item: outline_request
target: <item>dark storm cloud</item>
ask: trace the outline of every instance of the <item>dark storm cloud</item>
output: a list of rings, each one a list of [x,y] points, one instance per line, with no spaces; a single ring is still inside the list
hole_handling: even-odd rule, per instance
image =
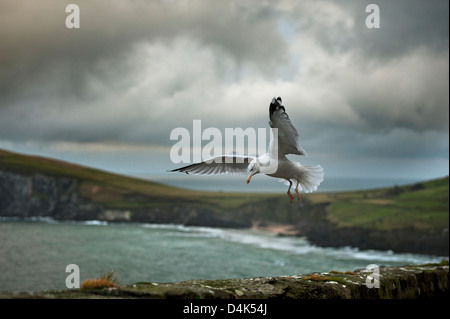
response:
[[[225,127],[268,128],[268,105],[272,97],[281,95],[291,118],[300,132],[300,143],[307,151],[325,159],[368,156],[373,162],[377,158],[407,158],[419,156],[430,158],[448,156],[448,72],[448,1],[278,1],[95,1],[77,1],[81,12],[81,28],[69,30],[65,26],[65,6],[73,1],[0,1],[0,141],[7,143],[21,142],[52,143],[65,151],[73,149],[123,150],[133,146],[140,150],[142,144],[168,149],[175,142],[168,139],[174,127],[192,128],[192,120],[201,119],[203,128],[216,127],[223,131]],[[366,29],[366,6],[371,2],[379,4],[381,29]]]
[[[383,32],[370,32],[374,30],[365,28],[361,28],[356,33],[359,41],[365,44],[361,47],[365,55],[370,57],[387,58],[394,58],[400,55],[406,54],[418,47],[425,47],[432,51],[437,52],[448,51],[449,27],[448,29],[449,15],[449,2],[440,0],[423,1],[419,0],[407,1],[395,1],[384,0],[376,2],[380,9],[381,26]],[[367,12],[363,15],[358,15],[356,19],[362,25],[361,21],[366,18]],[[369,1],[359,2],[365,5],[369,3]],[[361,10],[356,11],[361,13]]]
[[[123,60],[133,49],[137,43],[158,41],[169,42],[177,37],[187,36],[217,50],[217,53],[229,55],[239,63],[253,63],[258,67],[268,70],[283,58],[285,44],[277,31],[274,16],[266,6],[257,6],[243,5],[239,2],[218,2],[212,5],[204,1],[174,3],[153,1],[139,1],[128,3],[121,1],[79,1],[81,21],[81,28],[68,30],[64,23],[66,17],[65,8],[69,1],[42,1],[35,3],[24,1],[2,2],[0,12],[1,46],[0,67],[2,71],[0,78],[1,96],[5,98],[15,93],[24,94],[23,88],[45,81],[51,81],[56,69],[58,80],[68,84],[64,87],[58,87],[60,94],[66,96],[71,93],[77,96],[84,94],[90,89],[86,87],[86,77],[95,76],[109,84],[121,76],[128,76],[140,65],[123,64]],[[102,63],[108,64],[109,69],[101,68]]]
[[[443,133],[448,132],[449,101],[448,96],[449,75],[448,66],[448,53],[438,54],[431,53],[427,50],[417,50],[414,55],[396,59],[395,62],[387,62],[363,78],[365,80],[360,82],[355,80],[352,86],[348,86],[347,99],[352,108],[366,124],[365,128],[369,130],[379,130],[383,131],[395,128],[405,128],[420,132],[435,130]]]
[[[311,33],[320,44],[330,52],[340,54],[350,51],[356,51],[364,63],[372,59],[382,63],[388,59],[395,58],[406,54],[419,47],[424,47],[436,52],[448,51],[449,40],[449,2],[442,0],[420,1],[422,0],[400,1],[383,0],[375,1],[368,0],[358,1],[337,0],[339,1],[318,1],[315,5],[310,2],[295,2],[289,16],[298,26],[297,32]],[[378,5],[380,16],[380,29],[370,29],[366,27],[366,20],[371,12],[366,12],[366,7],[370,4]]]
[[[209,51],[205,54],[216,58],[202,67],[212,69],[215,78],[226,77],[230,63],[235,66],[249,65],[269,75],[277,64],[285,58],[286,44],[278,32],[276,22],[276,12],[267,5],[255,6],[239,2],[218,2],[213,5],[205,1],[178,2],[140,1],[131,2],[117,1],[79,1],[81,28],[68,30],[64,24],[66,16],[65,7],[71,1],[43,1],[31,3],[27,1],[1,2],[0,19],[1,40],[0,47],[0,108],[2,112],[0,133],[3,138],[86,141],[113,140],[132,141],[165,136],[161,141],[167,140],[168,126],[156,120],[162,108],[175,108],[173,96],[190,88],[205,72],[198,71],[205,62],[202,54],[192,53],[190,61],[188,50]],[[138,85],[147,77],[154,77],[159,79],[152,82],[152,94],[144,93],[139,97],[127,99],[120,97]],[[189,106],[190,100],[194,103],[192,91],[181,105]],[[149,54],[143,55],[139,53],[147,44],[152,46]],[[149,124],[154,129],[160,127],[164,131],[149,132]],[[138,112],[155,109],[150,116]],[[142,70],[147,69],[149,64],[154,68],[143,74]],[[172,57],[181,63],[171,61],[164,56]],[[179,46],[179,39],[187,39]],[[197,70],[185,64],[196,66]],[[214,81],[205,83],[212,86]],[[149,59],[157,60],[154,64]],[[157,64],[164,64],[163,69]]]
[[[436,130],[444,133],[448,132],[448,90],[449,80],[448,60],[449,30],[448,1],[435,0],[430,2],[418,1],[342,1],[294,2],[287,16],[296,31],[294,35],[294,41],[309,43],[303,53],[305,57],[308,50],[314,56],[304,64],[312,65],[305,72],[305,79],[314,79],[317,84],[321,83],[326,92],[318,92],[317,97],[325,103],[329,103],[345,112],[348,120],[340,120],[340,124],[348,128],[374,133],[390,131],[399,127],[421,132],[429,130]],[[376,3],[380,10],[380,29],[367,29],[365,21],[367,17],[366,6],[371,3]],[[330,90],[336,98],[329,100]],[[324,116],[319,122],[330,122]],[[327,54],[327,59],[321,59],[321,54]],[[298,57],[301,63],[306,58]]]

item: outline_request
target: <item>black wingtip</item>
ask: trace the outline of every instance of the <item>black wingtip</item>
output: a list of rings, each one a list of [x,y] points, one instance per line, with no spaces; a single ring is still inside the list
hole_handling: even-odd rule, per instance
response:
[[[186,169],[190,168],[198,164],[192,164],[190,165],[179,168],[177,168],[172,170],[168,170],[168,172],[179,172],[189,174],[189,173]]]
[[[180,170],[183,168],[178,168],[180,169],[166,170],[166,172],[179,172],[189,174],[189,172]]]
[[[282,98],[280,97],[275,98],[275,96],[270,103],[269,112],[271,116],[278,108],[282,108],[284,112],[286,110],[282,104]]]

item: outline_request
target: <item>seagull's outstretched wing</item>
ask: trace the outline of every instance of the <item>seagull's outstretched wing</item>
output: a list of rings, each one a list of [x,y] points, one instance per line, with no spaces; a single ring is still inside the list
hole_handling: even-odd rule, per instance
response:
[[[298,133],[296,129],[293,125],[282,104],[281,96],[277,98],[273,98],[269,108],[270,125],[272,129],[277,128],[278,130],[278,156],[289,154],[306,155],[306,153],[298,144]],[[272,156],[277,151],[273,148],[275,147],[274,141],[271,141],[270,148],[270,152]]]
[[[250,163],[255,157],[248,156],[228,155],[223,155],[212,158],[200,163],[193,164],[177,169],[171,170],[171,172],[177,172],[175,171],[184,172],[187,174],[212,175],[228,173],[242,175],[247,175],[247,168]]]

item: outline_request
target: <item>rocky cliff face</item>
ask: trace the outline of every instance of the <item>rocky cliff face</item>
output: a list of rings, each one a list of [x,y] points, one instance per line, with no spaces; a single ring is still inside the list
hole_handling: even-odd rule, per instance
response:
[[[409,252],[435,255],[448,256],[449,244],[449,231],[439,231],[415,229],[396,229],[385,231],[374,229],[352,228],[338,228],[327,219],[326,204],[311,204],[304,198],[301,208],[289,204],[283,196],[244,204],[231,211],[225,211],[201,201],[192,202],[178,201],[159,201],[154,205],[155,198],[142,198],[149,205],[133,208],[121,209],[99,203],[81,195],[80,188],[81,181],[75,178],[60,175],[56,176],[35,173],[29,175],[0,170],[0,216],[17,217],[48,216],[58,220],[97,220],[119,222],[170,223],[194,226],[249,228],[255,223],[275,222],[296,225],[299,235],[307,237],[309,241],[320,246],[351,246],[366,249],[393,250],[397,252]]]
[[[129,209],[117,209],[104,206],[80,195],[80,181],[70,177],[45,175],[37,173],[30,175],[23,175],[16,172],[0,171],[0,216],[13,217],[25,217],[48,216],[60,220],[96,220],[120,222],[174,223],[188,225],[220,227],[251,227],[251,219],[242,219],[236,220],[225,214],[217,214],[214,207],[207,206],[200,204],[189,204],[182,202],[169,202],[143,208]],[[251,211],[257,210],[257,207],[243,207],[247,214],[251,215]],[[147,201],[151,204],[151,198]]]
[[[449,236],[448,229],[439,230],[429,229],[424,230],[411,227],[407,228],[386,230],[368,229],[353,227],[336,228],[332,223],[326,222],[314,224],[303,221],[298,227],[299,233],[304,234],[311,241],[320,246],[336,247],[347,246],[359,247],[361,249],[390,250],[397,252],[411,252],[423,254],[444,256],[448,255],[449,249]]]
[[[350,246],[362,249],[391,250],[398,252],[406,252],[444,256],[448,256],[449,250],[449,235],[448,228],[444,228],[440,230],[432,229],[423,229],[408,227],[398,229],[380,230],[375,228],[349,227],[338,227],[327,219],[327,214],[326,212],[327,204],[307,206],[302,217],[296,226],[299,234],[307,237],[309,241],[320,246],[335,247]]]
[[[39,174],[35,174],[31,176],[22,175],[12,172],[0,171],[0,212],[2,216],[14,216],[18,217],[39,216],[65,216],[69,217],[74,215],[74,208],[80,204],[78,196],[78,181],[67,177],[56,177]]]

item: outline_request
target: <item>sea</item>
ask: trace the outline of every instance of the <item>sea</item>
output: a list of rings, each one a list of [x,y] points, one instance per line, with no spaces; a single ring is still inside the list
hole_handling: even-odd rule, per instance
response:
[[[288,276],[315,272],[344,271],[365,268],[371,265],[401,265],[439,262],[446,257],[372,250],[361,250],[356,247],[327,248],[315,246],[302,237],[281,237],[271,233],[248,229],[229,229],[202,227],[190,227],[173,224],[113,223],[94,220],[81,222],[69,221],[57,221],[48,217],[19,219],[0,217],[0,291],[36,291],[54,289],[67,289],[73,281],[74,269],[72,265],[77,265],[79,282],[92,278],[97,278],[113,270],[119,284],[133,284],[139,282],[160,283],[201,279],[249,278],[264,276]]]

